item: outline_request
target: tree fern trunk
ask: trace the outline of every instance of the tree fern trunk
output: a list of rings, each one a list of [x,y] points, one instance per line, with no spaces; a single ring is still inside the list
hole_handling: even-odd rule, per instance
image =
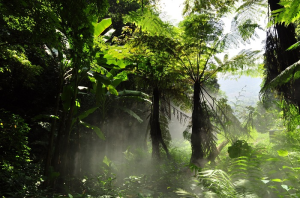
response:
[[[289,66],[296,62],[300,59],[300,55],[299,50],[286,51],[286,49],[297,42],[295,30],[295,25],[291,24],[287,26],[283,23],[284,24],[276,24],[275,28],[277,35],[269,33],[267,36],[266,54],[267,70],[268,71],[267,82],[271,81],[275,77],[281,72]],[[300,100],[300,81],[299,79],[295,81],[284,85],[277,88],[280,92],[284,93],[284,96],[286,100],[291,102],[299,108]],[[278,4],[280,0],[268,0],[271,12],[272,11],[282,8],[282,6]]]
[[[198,81],[197,80],[194,84],[193,106],[192,121],[192,127],[191,144],[192,150],[191,163],[195,165],[200,166],[201,159],[202,161],[204,157],[203,147],[201,139],[201,126],[201,119],[200,114],[201,116],[200,91],[200,82]]]
[[[155,87],[153,90],[153,102],[152,106],[153,106],[151,118],[151,125],[150,132],[152,144],[152,157],[158,159],[160,158],[159,145],[160,138],[159,134],[160,132],[159,115],[159,91],[158,87]]]

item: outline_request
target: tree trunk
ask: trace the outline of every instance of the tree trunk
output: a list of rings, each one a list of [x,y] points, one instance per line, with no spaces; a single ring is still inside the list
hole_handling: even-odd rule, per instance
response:
[[[160,117],[159,112],[159,103],[160,93],[158,87],[155,87],[153,90],[153,101],[152,107],[153,105],[152,114],[150,120],[151,125],[150,132],[152,143],[152,157],[155,159],[160,159],[160,152],[159,145],[161,144],[167,155],[168,159],[170,159],[169,151],[168,150],[167,146],[163,140],[160,125],[160,120],[159,122]]]
[[[53,154],[54,146],[54,140],[56,128],[56,118],[53,118],[53,121],[51,127],[50,135],[48,145],[48,149],[46,159],[45,167],[44,172],[45,177],[46,176],[45,185],[47,188],[50,184],[50,179],[49,181],[50,176],[50,172],[49,171],[51,164]],[[59,92],[56,97],[56,104],[54,114],[54,116],[58,116],[59,104],[60,100],[60,96],[61,88],[59,88]]]
[[[201,116],[200,118],[201,113],[200,94],[200,82],[197,80],[194,84],[193,106],[192,119],[192,131],[191,140],[192,154],[190,162],[195,165],[201,167],[201,162],[204,158],[204,154],[203,147],[201,139],[201,127],[203,127],[201,123]]]
[[[151,125],[150,132],[152,144],[152,157],[156,159],[158,159],[160,158],[159,145],[160,138],[159,137],[160,130],[159,117],[159,90],[156,86],[153,90],[153,95],[152,114],[150,119]]]
[[[207,159],[209,159],[207,160],[212,162],[210,163],[215,163],[215,160],[223,149],[229,142],[229,140],[224,140],[219,146],[214,148],[213,152],[211,152]]]
[[[275,77],[279,75],[282,71],[299,60],[300,56],[299,50],[286,51],[286,49],[297,42],[295,30],[295,25],[291,24],[287,26],[283,23],[284,24],[276,24],[275,28],[277,35],[268,34],[267,37],[266,55],[267,65],[269,73],[269,77],[268,81],[270,81]],[[290,101],[300,109],[300,81],[299,79],[279,87],[278,86],[278,90],[283,93],[286,100]],[[267,0],[271,11],[273,11],[282,8],[282,6],[278,4],[280,0]],[[275,50],[275,54],[274,54],[273,50]]]

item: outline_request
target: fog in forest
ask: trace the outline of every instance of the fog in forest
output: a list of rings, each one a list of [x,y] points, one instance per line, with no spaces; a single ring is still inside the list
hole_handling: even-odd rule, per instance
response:
[[[300,84],[299,65],[300,55],[299,6],[296,1],[240,1],[150,0],[90,0],[86,1],[58,0],[29,1],[25,0],[0,0],[0,111],[0,198],[56,198],[60,197],[77,198],[178,198],[182,197],[207,198],[271,198],[300,197]]]

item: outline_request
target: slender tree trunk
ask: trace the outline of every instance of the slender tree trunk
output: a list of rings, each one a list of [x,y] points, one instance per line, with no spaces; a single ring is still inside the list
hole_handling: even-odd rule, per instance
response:
[[[51,164],[51,162],[53,154],[55,130],[56,130],[56,118],[53,118],[53,121],[51,127],[50,135],[48,144],[48,148],[46,160],[44,174],[45,175],[47,179],[45,181],[45,185],[48,186],[49,186],[50,182],[49,180],[50,176],[49,171]],[[58,116],[59,105],[60,97],[61,88],[59,88],[59,92],[56,97],[56,103],[55,107],[54,116]],[[61,87],[60,85],[59,87]]]
[[[160,152],[159,145],[161,144],[167,155],[168,159],[170,159],[170,155],[167,146],[163,140],[160,126],[159,103],[160,93],[158,87],[155,87],[153,90],[153,104],[152,114],[150,119],[151,124],[150,128],[150,132],[152,143],[152,157],[155,159],[160,159]]]
[[[198,166],[201,166],[201,160],[203,160],[204,156],[203,147],[201,139],[201,127],[203,127],[201,123],[201,119],[200,114],[201,116],[200,91],[200,82],[198,81],[197,80],[194,84],[193,106],[192,121],[192,127],[191,144],[192,150],[191,163]]]
[[[215,160],[223,149],[229,142],[229,140],[224,140],[219,146],[214,148],[213,152],[211,152],[207,159],[213,163],[215,162]]]
[[[150,119],[151,125],[150,132],[152,144],[152,157],[156,159],[160,159],[159,144],[160,140],[159,135],[159,133],[161,133],[160,129],[159,116],[159,90],[156,86],[153,90],[153,95],[152,114]]]
[[[76,101],[78,90],[77,92],[78,80],[78,74],[75,68],[74,78],[73,80],[74,84],[72,97],[70,103],[70,109],[66,112],[64,112],[64,115],[60,121],[60,126],[58,132],[57,142],[55,150],[55,160],[53,164],[54,170],[60,173],[59,177],[56,182],[56,191],[64,193],[65,189],[67,189],[63,186],[68,185],[67,187],[68,189],[70,183],[66,182],[66,178],[69,178],[71,172],[72,173],[73,172],[72,167],[74,166],[69,166],[70,164],[75,162],[70,158],[69,149],[70,151],[70,142],[69,142],[72,129],[72,121],[74,116],[74,112],[76,107]]]

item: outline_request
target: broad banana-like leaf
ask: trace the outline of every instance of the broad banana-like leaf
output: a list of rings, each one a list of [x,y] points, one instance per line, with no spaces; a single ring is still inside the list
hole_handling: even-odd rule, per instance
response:
[[[96,110],[98,107],[94,107],[85,111],[81,114],[78,116],[78,120],[79,119],[81,120],[85,118]]]
[[[84,125],[84,126],[93,130],[94,130],[94,131],[98,136],[100,139],[105,140],[105,136],[104,135],[101,131],[99,127],[98,129],[98,127],[87,123],[82,121],[80,121],[80,124]]]
[[[95,73],[93,74],[95,75],[93,75],[96,80],[97,80],[97,84],[101,85],[100,84],[100,83],[106,85],[107,86],[111,84],[111,82],[109,78],[108,78],[104,75],[99,74]]]
[[[111,94],[118,95],[118,92],[113,85],[109,85],[108,84],[107,89]]]
[[[124,60],[119,60],[112,55],[110,54],[105,54],[104,57],[107,61],[106,63],[109,65],[115,65],[120,67],[118,68],[124,69],[128,64],[129,66],[129,62],[127,62]]]
[[[92,113],[97,109],[98,109],[98,107],[94,107],[85,111],[79,115],[77,117],[73,118],[72,123],[72,127],[73,125],[77,119],[81,120],[85,118]]]
[[[124,90],[119,92],[119,96],[139,96],[147,98],[149,98],[149,95],[145,94],[144,92],[132,90]]]
[[[54,119],[59,119],[59,117],[54,115],[49,115],[42,114],[38,115],[31,119],[36,120],[49,119],[47,118]]]
[[[142,123],[144,121],[139,117],[141,116],[139,116],[134,112],[131,110],[127,108],[118,106],[118,108],[129,114],[131,116],[135,118],[138,122]]]
[[[292,65],[288,67],[283,71],[269,83],[264,86],[261,91],[262,92],[266,91],[267,89],[274,88],[278,86],[282,85],[292,80],[292,79],[295,80],[299,78],[300,78],[300,60],[298,61]]]
[[[113,80],[111,84],[115,87],[116,87],[122,82],[128,80],[127,73],[126,71],[123,71],[119,73],[114,77],[113,76]]]
[[[112,23],[112,22],[111,18],[106,18],[108,19],[103,19],[101,22],[97,23],[93,23],[94,27],[94,36],[96,37],[100,36],[103,31],[109,27]]]
[[[149,95],[145,94],[144,92],[132,90],[125,90],[118,92],[118,96],[123,98],[126,97],[135,99],[152,104],[151,100],[147,99],[149,98]]]

